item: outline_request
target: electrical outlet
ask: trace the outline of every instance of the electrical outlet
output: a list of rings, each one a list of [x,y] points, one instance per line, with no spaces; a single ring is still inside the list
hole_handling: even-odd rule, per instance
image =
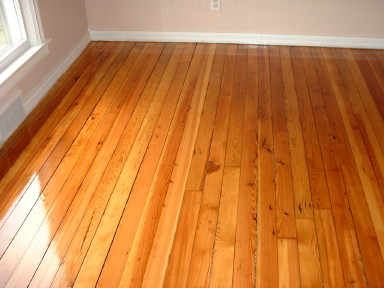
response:
[[[210,0],[210,10],[216,11],[220,11],[221,9],[221,0]]]

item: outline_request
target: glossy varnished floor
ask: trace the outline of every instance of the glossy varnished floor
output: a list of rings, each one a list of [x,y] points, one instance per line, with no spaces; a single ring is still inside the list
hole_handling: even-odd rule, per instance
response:
[[[1,154],[0,213],[0,287],[243,287],[384,287],[384,51],[318,48],[235,45],[153,43],[100,43],[91,44],[12,139],[4,147]]]

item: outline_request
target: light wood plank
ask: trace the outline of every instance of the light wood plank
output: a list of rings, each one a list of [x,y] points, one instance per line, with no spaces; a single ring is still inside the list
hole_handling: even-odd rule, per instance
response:
[[[294,197],[291,163],[291,158],[289,148],[289,137],[288,133],[283,83],[280,53],[278,46],[270,49],[271,80],[271,86],[272,108],[273,117],[272,121],[273,126],[274,148],[274,158],[276,185],[276,202],[277,224],[277,236],[280,238],[296,238],[296,229]]]
[[[37,259],[42,259],[59,226],[62,226],[62,219],[71,214],[70,205],[77,204],[75,198],[83,197],[83,194],[77,192],[83,180],[106,138],[117,117],[121,113],[121,108],[126,101],[126,97],[106,97],[110,100],[106,103],[107,108],[105,112],[100,109],[104,106],[97,106],[90,119],[92,124],[98,126],[93,132],[88,122],[84,125],[85,137],[92,138],[84,148],[85,153],[78,155],[77,163],[81,163],[81,167],[77,169],[64,169],[60,171],[69,170],[70,172],[67,179],[50,210],[46,212],[46,216],[39,229],[33,239],[8,283],[11,286],[26,286],[34,274],[37,268]],[[67,154],[69,155],[75,148],[78,152],[83,151],[76,145],[77,138]],[[53,185],[50,181],[43,193],[54,194],[48,190]],[[75,233],[76,224],[71,221],[70,226],[73,230],[72,234]],[[97,114],[104,112],[99,122],[97,120]],[[60,190],[60,185],[55,184],[56,189]],[[29,233],[33,232],[32,227],[29,227]],[[71,235],[70,228],[66,232]],[[23,278],[18,276],[23,274]],[[18,282],[13,282],[17,278]],[[90,132],[94,134],[89,135]]]
[[[369,287],[380,287],[382,284],[382,275],[384,275],[384,267],[382,253],[380,252],[380,248],[372,221],[367,202],[359,177],[356,167],[352,166],[341,166],[347,192],[352,211],[357,234],[367,277]]]
[[[297,231],[297,238],[298,248],[300,267],[301,288],[312,287],[323,287],[322,270],[320,263],[320,260],[318,244],[314,219],[297,219],[296,223]]]
[[[81,220],[96,188],[119,141],[128,122],[132,125],[131,130],[134,126],[135,122],[129,120],[132,113],[133,107],[131,107],[129,99],[133,99],[136,97],[126,97],[123,92],[121,96],[127,100],[123,106],[114,125],[110,131],[108,137],[104,143],[94,161],[77,194],[85,196],[76,198],[72,204],[70,209],[63,221],[58,232],[54,238],[58,238],[51,250],[50,256],[54,255],[54,249],[62,246],[66,248],[72,239]],[[159,101],[161,103],[161,97],[156,96],[153,91],[156,87],[155,83],[160,81],[160,76],[155,77],[153,75],[149,81],[153,83],[152,90],[145,90],[143,94],[149,97],[143,96],[138,102],[133,113],[133,119],[137,120],[136,125],[140,125],[147,110],[156,111],[156,104],[151,105],[154,107],[149,108],[151,101],[155,102]],[[46,253],[45,257],[36,274],[31,284],[36,285],[42,285],[40,281],[45,281],[52,280],[54,276],[54,268],[49,264],[51,260]],[[153,74],[158,75],[157,71],[162,73],[167,60],[172,52],[173,47],[169,47],[164,50],[159,62],[160,63],[166,62],[162,65],[158,65]],[[50,271],[49,277],[44,269]],[[90,233],[89,229],[87,232]]]
[[[311,100],[309,94],[309,89],[313,89],[312,87],[308,87],[307,79],[305,73],[303,65],[303,60],[306,56],[301,54],[301,51],[299,47],[291,47],[292,63],[294,76],[301,119],[305,152],[309,176],[311,193],[314,208],[330,208],[330,201],[326,181],[323,161],[319,142],[318,138],[317,129],[311,105]]]
[[[136,233],[132,233],[128,243],[130,248],[129,254],[123,270],[120,282],[124,282],[126,287],[133,286],[131,287],[140,286],[142,282],[159,220],[159,216],[165,200],[168,184],[170,183],[173,169],[186,122],[189,108],[190,107],[196,83],[204,56],[206,45],[197,45],[188,73],[182,87],[179,103],[166,140],[155,174],[154,178],[148,187],[149,191],[144,203],[143,212],[134,228]],[[138,185],[138,192],[142,188]],[[147,180],[144,177],[143,181]]]
[[[355,162],[346,130],[336,98],[328,73],[326,69],[320,48],[311,48],[313,64],[314,64],[321,91],[322,96],[327,114],[331,132],[330,136],[333,138],[333,144],[336,150],[336,159],[340,165],[354,165]],[[324,121],[319,121],[318,125],[319,133],[322,133]],[[325,153],[322,160],[326,161],[325,157],[331,157]],[[315,113],[319,115],[321,113]],[[312,67],[307,70],[314,68]]]
[[[151,287],[163,285],[167,268],[180,211],[188,174],[184,171],[188,171],[191,163],[193,149],[197,135],[208,84],[215,52],[216,48],[216,44],[211,44],[207,48],[205,57],[197,81],[186,124],[183,137],[181,142],[169,185],[165,201],[165,205],[160,216],[158,229],[155,236],[154,241],[142,284],[145,287]]]
[[[382,233],[384,226],[384,210],[379,208],[383,202],[382,195],[378,184],[367,152],[360,131],[357,127],[355,116],[349,104],[348,100],[344,99],[344,95],[348,95],[348,93],[345,89],[340,75],[329,51],[322,49],[322,51],[325,56],[325,64],[330,76],[333,80],[333,87],[337,101],[350,142],[353,153],[359,173],[369,205],[371,214],[378,237],[384,237],[384,233]],[[384,246],[384,239],[379,239],[381,249],[383,256]]]
[[[273,155],[274,153],[274,144],[272,122],[272,109],[269,52],[266,50],[260,54],[259,63],[259,80],[258,131],[258,168],[258,186],[257,233],[256,278],[256,287],[278,287],[278,264],[277,245],[276,206],[276,193],[274,163]]]
[[[184,197],[175,238],[170,257],[164,282],[164,287],[185,287],[188,273],[190,260],[193,246],[193,242],[198,218],[198,215],[201,203],[202,191],[185,191],[185,195]]]
[[[319,140],[326,172],[328,186],[333,213],[333,218],[337,236],[339,242],[344,244],[339,246],[341,261],[343,268],[346,283],[355,283],[352,285],[361,286],[366,285],[365,274],[364,268],[361,264],[361,256],[360,249],[357,243],[356,233],[350,211],[349,201],[345,196],[346,192],[344,186],[340,168],[337,161],[336,145],[333,140],[332,134],[327,115],[323,109],[323,98],[320,92],[320,88],[315,73],[315,69],[312,62],[309,49],[301,49],[304,60],[305,68],[309,87],[313,87],[310,91],[311,100],[318,132]],[[316,221],[317,226],[320,221]]]
[[[1,261],[6,261],[7,272],[4,271],[2,281],[8,281],[16,268],[16,263],[11,260],[14,257],[20,261],[22,258],[23,254],[27,252],[27,260],[29,254],[27,249],[33,253],[36,251],[31,248],[30,243],[38,232],[46,236],[45,223],[48,219],[52,222],[52,228],[54,231],[59,224],[62,217],[60,214],[65,212],[73,194],[60,193],[64,183],[75,186],[68,190],[76,192],[76,184],[78,180],[70,181],[66,182],[71,172],[73,167],[79,159],[102,117],[114,98],[102,97],[96,107],[92,117],[86,123],[83,130],[78,135],[63,161],[61,165],[61,169],[56,170],[48,185],[44,188],[39,185],[33,188],[38,190],[26,192],[47,195],[47,197],[42,197],[37,201],[25,222],[23,224],[15,237],[12,237],[12,243],[8,246],[0,263],[6,263]],[[3,225],[0,236],[5,240],[1,243],[6,243],[5,239],[13,229],[6,230],[9,225]],[[98,141],[105,137],[106,130],[100,129],[100,134],[94,146],[98,146]],[[107,125],[111,125],[115,116],[112,110],[111,119]],[[92,160],[92,153],[88,153],[89,161]],[[39,248],[43,249],[47,247],[40,243]],[[30,276],[34,274],[34,270],[28,271]],[[21,268],[25,265],[22,259]],[[49,245],[50,239],[46,239]],[[15,271],[16,275],[21,272]],[[118,68],[121,62],[115,67]],[[37,235],[36,239],[42,236]],[[57,209],[58,205],[61,208]],[[27,274],[25,279],[28,279]],[[43,228],[39,227],[41,224]],[[91,151],[96,148],[90,149]],[[85,169],[87,168],[85,163]],[[80,171],[79,175],[82,175]],[[44,251],[39,252],[44,253]]]
[[[311,195],[307,164],[305,156],[305,149],[298,101],[293,74],[292,62],[290,58],[290,52],[288,47],[281,47],[280,49],[282,68],[284,87],[287,118],[287,126],[289,137],[289,143],[291,158],[291,163],[295,202],[295,210],[296,218],[313,218],[313,205]]]
[[[78,231],[71,243],[65,258],[65,265],[61,265],[52,285],[54,287],[60,287],[66,285],[72,285],[77,275],[99,223],[112,192],[117,178],[121,171],[130,151],[137,134],[143,121],[146,111],[146,107],[149,103],[156,87],[155,83],[160,81],[161,72],[165,67],[168,56],[162,61],[161,56],[159,62],[154,71],[155,77],[151,77],[149,81],[152,85],[148,85],[149,89],[144,90],[143,97],[132,116],[126,125],[117,147],[109,162],[99,183],[94,186],[95,190],[88,208],[79,226]]]
[[[198,134],[193,155],[186,187],[202,187],[206,170],[205,168],[212,136],[206,133],[207,129],[212,133],[217,106],[218,96],[220,89],[223,71],[225,57],[226,45],[218,45],[216,50],[215,57],[211,73],[211,80],[208,87],[205,104],[202,115]],[[193,245],[201,199],[197,207],[189,208],[197,213],[190,217],[184,217],[180,216],[170,259],[164,284],[165,287],[185,287],[188,275],[190,261]],[[190,199],[188,197],[183,200],[183,206],[188,205],[186,201]],[[184,253],[185,257],[179,257],[180,253]]]
[[[158,98],[157,103],[158,108],[147,112],[153,114],[152,118],[155,119],[156,113],[160,113],[157,109],[163,106],[145,156],[130,196],[130,200],[127,204],[121,219],[115,236],[98,282],[98,286],[109,286],[107,285],[117,286],[120,281],[128,255],[133,240],[134,232],[137,227],[146,199],[145,194],[149,191],[151,183],[147,178],[153,178],[156,171],[156,169],[167,135],[169,127],[177,105],[183,84],[183,80],[187,72],[187,67],[186,63],[179,63],[176,71],[173,67],[184,54],[182,49],[176,47],[173,58],[168,66],[168,70],[167,76],[174,75],[173,79],[170,83],[166,83],[170,80],[166,76],[160,84],[163,88],[157,91],[165,90],[162,92],[158,93]],[[169,90],[164,89],[170,84]],[[166,97],[162,95],[166,91]]]
[[[94,286],[98,278],[98,273],[95,271],[100,271],[104,262],[105,257],[108,252],[110,244],[112,240],[126,202],[129,196],[137,172],[139,168],[149,141],[151,136],[152,129],[147,129],[147,124],[141,126],[126,162],[116,184],[115,188],[104,213],[90,247],[74,284],[74,287]],[[156,45],[150,58],[151,64],[148,70],[152,71],[164,46],[162,45]],[[91,274],[87,272],[93,271],[97,273]]]
[[[384,262],[384,164],[383,135],[384,51],[273,46],[178,43],[138,43],[92,42],[79,59],[58,82],[0,153],[0,226],[0,286],[10,287],[251,287],[381,287]]]
[[[88,66],[90,66],[97,57],[93,58],[95,52],[102,55],[102,49],[95,50],[96,43],[93,42],[89,44],[83,52],[60,78],[43,99],[39,103],[36,107],[27,117],[0,149],[0,179],[3,178],[8,171],[16,161],[21,154],[27,149],[28,144],[33,140],[35,135],[44,124],[55,112],[56,107],[66,100],[66,95],[80,78]],[[61,119],[57,117],[55,121],[59,121]],[[59,112],[61,113],[65,112],[65,109]]]
[[[228,45],[226,53],[226,57],[223,75],[222,87],[220,92],[211,147],[207,164],[207,171],[197,225],[188,276],[187,278],[186,287],[209,286],[210,269],[212,252],[214,241],[219,203],[222,184],[222,179],[225,157],[225,152],[229,121],[229,116],[232,98],[233,78],[235,67],[237,45]]]
[[[245,83],[246,77],[247,61],[248,53],[246,47],[238,47],[236,58],[236,63],[234,85],[232,95],[233,93],[233,101],[231,106],[230,119],[228,131],[228,139],[227,143],[226,152],[225,165],[230,166],[239,167],[241,164],[242,138],[243,131],[245,95]]]
[[[331,211],[327,209],[314,209],[315,216],[316,228],[318,239],[320,256],[322,271],[323,275],[324,287],[343,287],[345,286],[343,269],[341,264],[339,248],[337,244],[338,243],[334,223],[333,216]]]
[[[350,98],[353,107],[357,106],[355,111],[356,115],[361,115],[362,119],[365,121],[369,119],[376,137],[375,137],[378,142],[381,149],[384,149],[384,120],[372,96],[365,80],[356,62],[352,52],[349,48],[342,50],[333,50],[335,57],[340,57],[342,61],[338,60],[339,68],[343,71],[342,74],[348,86],[358,93],[354,94],[357,97]],[[381,156],[378,153],[376,157]],[[371,138],[372,141],[375,141]]]
[[[257,146],[258,90],[258,48],[254,47],[248,47],[248,53],[246,95],[245,104],[243,142],[240,181],[240,188],[237,218],[236,241],[234,265],[233,287],[255,287],[255,265],[256,243],[256,225],[257,179]]]
[[[367,88],[369,89],[371,96],[375,102],[376,106],[380,113],[382,118],[384,115],[384,83],[380,80],[384,75],[384,70],[378,67],[376,58],[372,53],[371,51],[361,50],[355,49],[351,51],[359,68],[361,72],[360,77],[365,80]]]
[[[233,270],[235,247],[237,218],[233,216],[237,214],[239,193],[240,168],[236,167],[225,167],[223,177],[221,198],[217,225],[216,238],[213,255],[211,271],[212,275],[209,287],[231,287],[231,283],[233,283]]]
[[[108,55],[108,51],[114,46],[110,46],[105,52],[100,55],[100,61],[88,67],[84,73],[68,93],[68,97],[66,97],[40,130],[42,132],[37,134],[25,151],[0,183],[0,193],[7,193],[2,195],[2,200],[0,203],[1,218],[0,222],[2,226],[14,208],[19,199],[23,196],[38,172],[44,187],[55,169],[50,170],[46,178],[46,173],[42,173],[41,166],[50,158],[49,164],[56,157],[59,161],[53,162],[52,165],[59,163],[61,159],[65,154],[72,142],[64,143],[67,138],[73,141],[72,137],[77,134],[88,116],[85,111],[91,112],[98,100],[102,93],[98,93],[92,98],[88,97],[97,87],[99,83],[114,59],[113,55]],[[110,61],[103,62],[102,68],[95,73],[98,64],[103,61],[106,56]],[[60,156],[50,155],[54,150],[59,151]],[[80,110],[84,111],[84,115],[77,116]],[[105,83],[109,83],[106,78]],[[85,107],[89,107],[87,111]],[[77,121],[73,122],[74,118]]]
[[[204,107],[194,151],[186,188],[188,190],[202,190],[203,188],[206,169],[205,168],[212,139],[214,123],[217,109],[218,98],[220,90],[223,73],[224,61],[225,61],[226,47],[225,45],[218,45],[212,69],[209,86],[207,92],[206,102]]]
[[[279,277],[279,287],[282,288],[296,287],[300,288],[301,286],[300,275],[300,271],[298,251],[298,245],[296,239],[278,239],[278,255]]]

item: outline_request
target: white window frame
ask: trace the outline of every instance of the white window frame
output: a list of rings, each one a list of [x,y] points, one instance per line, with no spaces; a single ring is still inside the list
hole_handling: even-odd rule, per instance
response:
[[[46,55],[48,52],[47,44],[49,42],[45,40],[40,18],[37,0],[17,0],[20,7],[20,13],[25,30],[24,41],[23,41],[8,51],[5,56],[0,58],[0,85],[4,86],[11,76],[12,76],[17,72],[28,66],[29,62],[37,62],[39,59],[32,60],[38,56],[43,56],[42,54]],[[5,87],[0,87],[0,93],[4,88]],[[1,1],[10,1],[8,0],[0,0]]]

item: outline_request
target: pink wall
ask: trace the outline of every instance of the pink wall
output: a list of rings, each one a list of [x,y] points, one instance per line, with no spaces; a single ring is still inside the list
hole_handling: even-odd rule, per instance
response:
[[[23,88],[23,95],[28,96],[28,92],[35,88],[56,66],[60,64],[64,57],[74,49],[79,43],[87,34],[87,22],[85,10],[84,1],[74,0],[37,0],[38,4],[45,38],[51,40],[49,44],[49,53],[25,78],[20,83],[21,88]]]
[[[85,0],[87,11],[89,29],[96,31],[148,31],[213,32],[302,35],[331,36],[374,37],[380,38],[384,37],[384,0],[378,0],[273,0],[222,0],[222,12],[214,12],[209,10],[209,0],[107,0]]]

